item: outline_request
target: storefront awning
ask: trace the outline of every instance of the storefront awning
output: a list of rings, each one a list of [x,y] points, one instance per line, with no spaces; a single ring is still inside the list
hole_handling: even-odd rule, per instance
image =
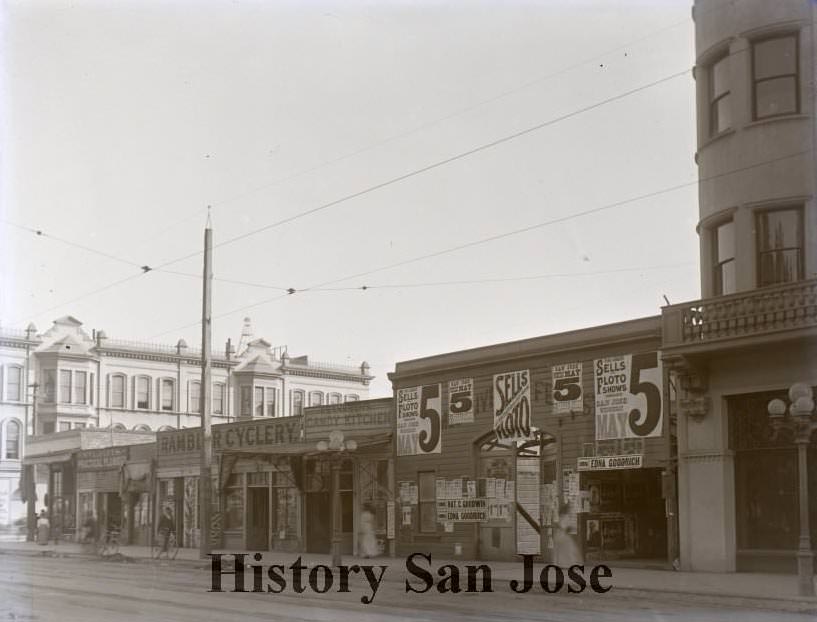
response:
[[[120,478],[120,495],[129,492],[134,493],[149,492],[149,478],[151,470],[151,462],[137,462],[135,463],[127,463],[122,466]]]
[[[47,454],[35,456],[25,456],[23,460],[23,465],[45,464],[65,462],[71,460],[73,454],[76,450],[69,450],[67,451],[55,452]]]

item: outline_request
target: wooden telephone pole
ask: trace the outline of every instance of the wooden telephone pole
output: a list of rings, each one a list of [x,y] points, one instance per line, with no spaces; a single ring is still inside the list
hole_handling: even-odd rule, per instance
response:
[[[201,426],[201,465],[199,485],[200,517],[200,557],[206,559],[210,552],[211,495],[212,479],[211,475],[212,455],[211,408],[211,358],[212,258],[212,232],[209,209],[204,238],[203,290],[202,311],[201,377],[200,400]]]

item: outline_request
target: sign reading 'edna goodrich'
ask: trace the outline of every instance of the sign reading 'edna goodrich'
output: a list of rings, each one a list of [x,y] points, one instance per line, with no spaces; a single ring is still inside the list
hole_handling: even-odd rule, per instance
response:
[[[362,592],[360,602],[371,605],[387,573],[389,566],[359,564],[332,566],[317,564],[311,567],[303,564],[300,556],[292,563],[281,562],[263,565],[263,553],[255,553],[250,557],[257,563],[244,565],[249,554],[235,553],[231,554],[211,554],[211,592],[257,592],[277,594],[289,591],[299,594],[309,591],[319,594],[335,591],[339,593]],[[454,564],[444,564],[434,570],[431,555],[416,552],[405,559],[405,574],[396,580],[404,580],[405,593],[420,594],[435,591],[444,594],[494,592],[493,570],[486,564],[458,566]],[[534,572],[534,555],[522,555],[522,567],[516,577],[507,581],[507,591],[522,594],[531,591],[536,583],[546,593],[580,594],[588,588],[594,592],[606,594],[613,586],[602,584],[601,580],[613,577],[610,568],[602,564],[592,567],[576,564],[566,569],[552,564],[545,565],[538,574]],[[230,576],[233,589],[223,589],[222,576]],[[233,558],[231,564],[223,558]]]

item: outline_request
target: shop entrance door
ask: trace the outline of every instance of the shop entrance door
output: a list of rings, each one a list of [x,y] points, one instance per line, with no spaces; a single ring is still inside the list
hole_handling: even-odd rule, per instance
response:
[[[252,550],[257,550],[259,551],[268,550],[269,542],[269,489],[265,487],[248,487],[248,520],[247,547]]]
[[[307,552],[314,553],[326,553],[330,552],[331,530],[331,498],[329,492],[309,492],[306,497],[306,544]]]
[[[97,497],[98,501],[98,505],[97,514],[100,518],[100,527],[102,530],[111,529],[120,529],[122,526],[122,506],[121,499],[118,493],[99,493]]]

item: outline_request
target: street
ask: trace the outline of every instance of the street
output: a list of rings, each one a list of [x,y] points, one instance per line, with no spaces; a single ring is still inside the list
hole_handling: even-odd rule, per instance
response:
[[[745,621],[777,620],[784,621],[814,621],[811,615],[696,604],[685,600],[684,594],[671,599],[662,594],[653,601],[614,590],[606,594],[555,595],[532,591],[527,594],[515,594],[498,584],[494,593],[440,594],[433,590],[423,594],[406,594],[402,578],[383,582],[372,605],[361,604],[359,593],[284,593],[209,593],[210,570],[207,564],[109,562],[86,559],[5,555],[0,560],[0,589],[4,595],[0,610],[0,620],[77,621],[81,622],[147,620],[201,621],[206,620],[360,620],[364,622],[380,620],[488,621],[519,620],[575,621],[583,620],[624,621],[656,620]]]

